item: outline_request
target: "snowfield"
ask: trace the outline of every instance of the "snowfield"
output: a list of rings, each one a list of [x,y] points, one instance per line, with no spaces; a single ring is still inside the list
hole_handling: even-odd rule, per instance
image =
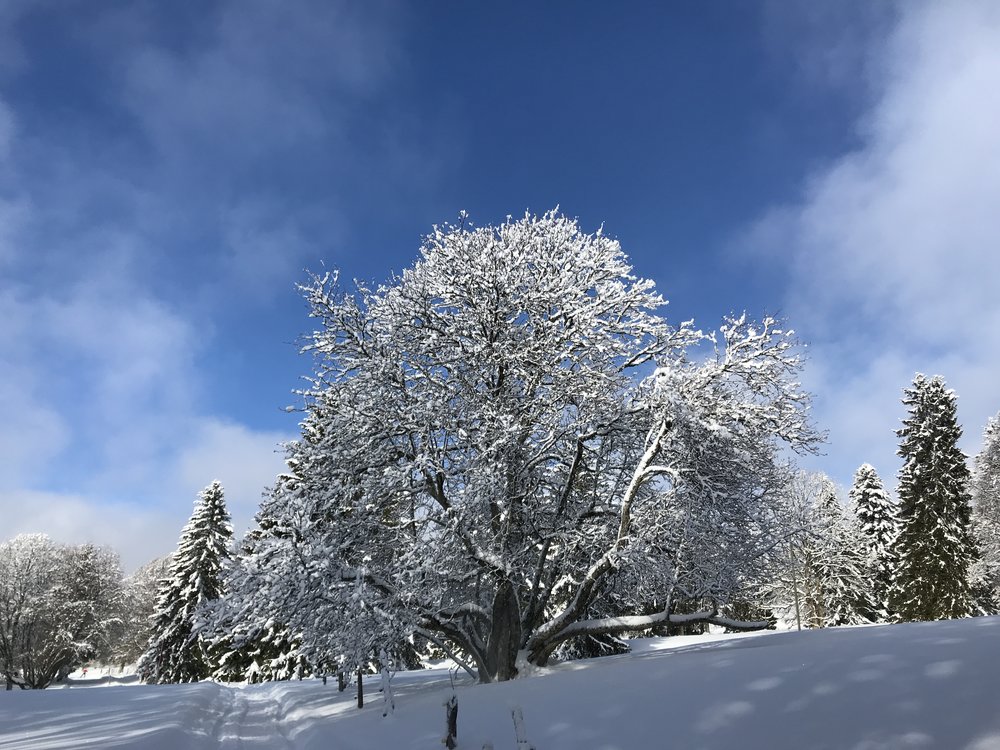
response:
[[[480,750],[487,741],[497,750],[516,749],[511,708],[522,706],[527,739],[538,750],[578,750],[787,748],[798,750],[940,748],[944,750],[1000,750],[1000,617],[808,631],[638,640],[632,654],[564,664],[512,682],[478,687],[462,672],[457,679],[459,748]],[[90,747],[177,750],[185,748],[302,749],[440,748],[444,727],[444,702],[452,693],[447,669],[397,674],[393,680],[397,711],[384,719],[377,677],[366,680],[367,705],[357,710],[352,689],[338,694],[335,680],[234,686],[212,683],[149,686],[121,685],[106,678],[74,683],[69,689],[0,692],[0,749],[36,750]]]

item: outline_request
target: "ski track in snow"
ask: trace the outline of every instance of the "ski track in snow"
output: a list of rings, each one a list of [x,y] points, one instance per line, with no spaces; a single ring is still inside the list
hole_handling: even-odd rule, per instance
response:
[[[225,750],[293,750],[294,746],[284,731],[281,707],[278,701],[268,695],[231,688],[223,688],[222,695],[226,696],[225,709],[220,716],[220,720],[211,733],[215,747]]]

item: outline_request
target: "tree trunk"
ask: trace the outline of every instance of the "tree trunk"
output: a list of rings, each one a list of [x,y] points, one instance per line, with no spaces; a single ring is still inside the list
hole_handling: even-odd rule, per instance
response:
[[[521,625],[519,604],[515,589],[509,580],[504,580],[500,585],[494,598],[492,616],[492,627],[487,645],[486,661],[488,671],[497,682],[513,679],[517,673],[515,664],[518,650],[521,640]]]

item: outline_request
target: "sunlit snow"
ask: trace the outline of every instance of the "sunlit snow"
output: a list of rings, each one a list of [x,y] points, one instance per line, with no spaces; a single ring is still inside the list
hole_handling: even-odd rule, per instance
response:
[[[880,750],[918,748],[989,750],[1000,745],[1000,617],[955,621],[726,636],[682,637],[633,641],[633,654],[563,664],[508,683],[476,686],[462,673],[455,680],[459,706],[458,747],[479,750],[489,741],[496,750],[516,748],[511,710],[522,707],[527,740],[539,750],[607,750],[759,748]],[[444,668],[394,675],[395,713],[383,719],[377,676],[368,677],[366,708],[357,710],[352,689],[338,694],[335,679],[325,686],[318,680],[235,687],[213,683],[115,687],[116,679],[77,680],[67,689],[0,692],[0,746],[8,750],[48,750],[87,747],[175,750],[182,748],[437,749],[445,729],[443,703],[452,693],[450,673]]]

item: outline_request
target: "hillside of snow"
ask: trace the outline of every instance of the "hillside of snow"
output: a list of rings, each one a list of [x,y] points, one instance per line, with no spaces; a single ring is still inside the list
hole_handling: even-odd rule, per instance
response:
[[[479,750],[489,741],[495,750],[516,749],[511,709],[522,706],[527,739],[538,750],[599,750],[785,748],[800,750],[938,748],[945,750],[1000,750],[1000,617],[956,621],[725,636],[635,640],[632,654],[564,664],[508,683],[478,686],[462,673],[457,679],[459,748]],[[447,669],[396,674],[393,683],[397,710],[385,719],[376,677],[366,680],[367,704],[358,711],[352,689],[339,694],[334,679],[325,687],[319,680],[247,686],[208,684],[150,686],[125,684],[106,678],[75,682],[69,689],[0,692],[0,746],[6,750],[40,750],[90,747],[171,750],[186,748],[369,750],[381,748],[440,749],[445,726],[443,703],[453,692]]]

